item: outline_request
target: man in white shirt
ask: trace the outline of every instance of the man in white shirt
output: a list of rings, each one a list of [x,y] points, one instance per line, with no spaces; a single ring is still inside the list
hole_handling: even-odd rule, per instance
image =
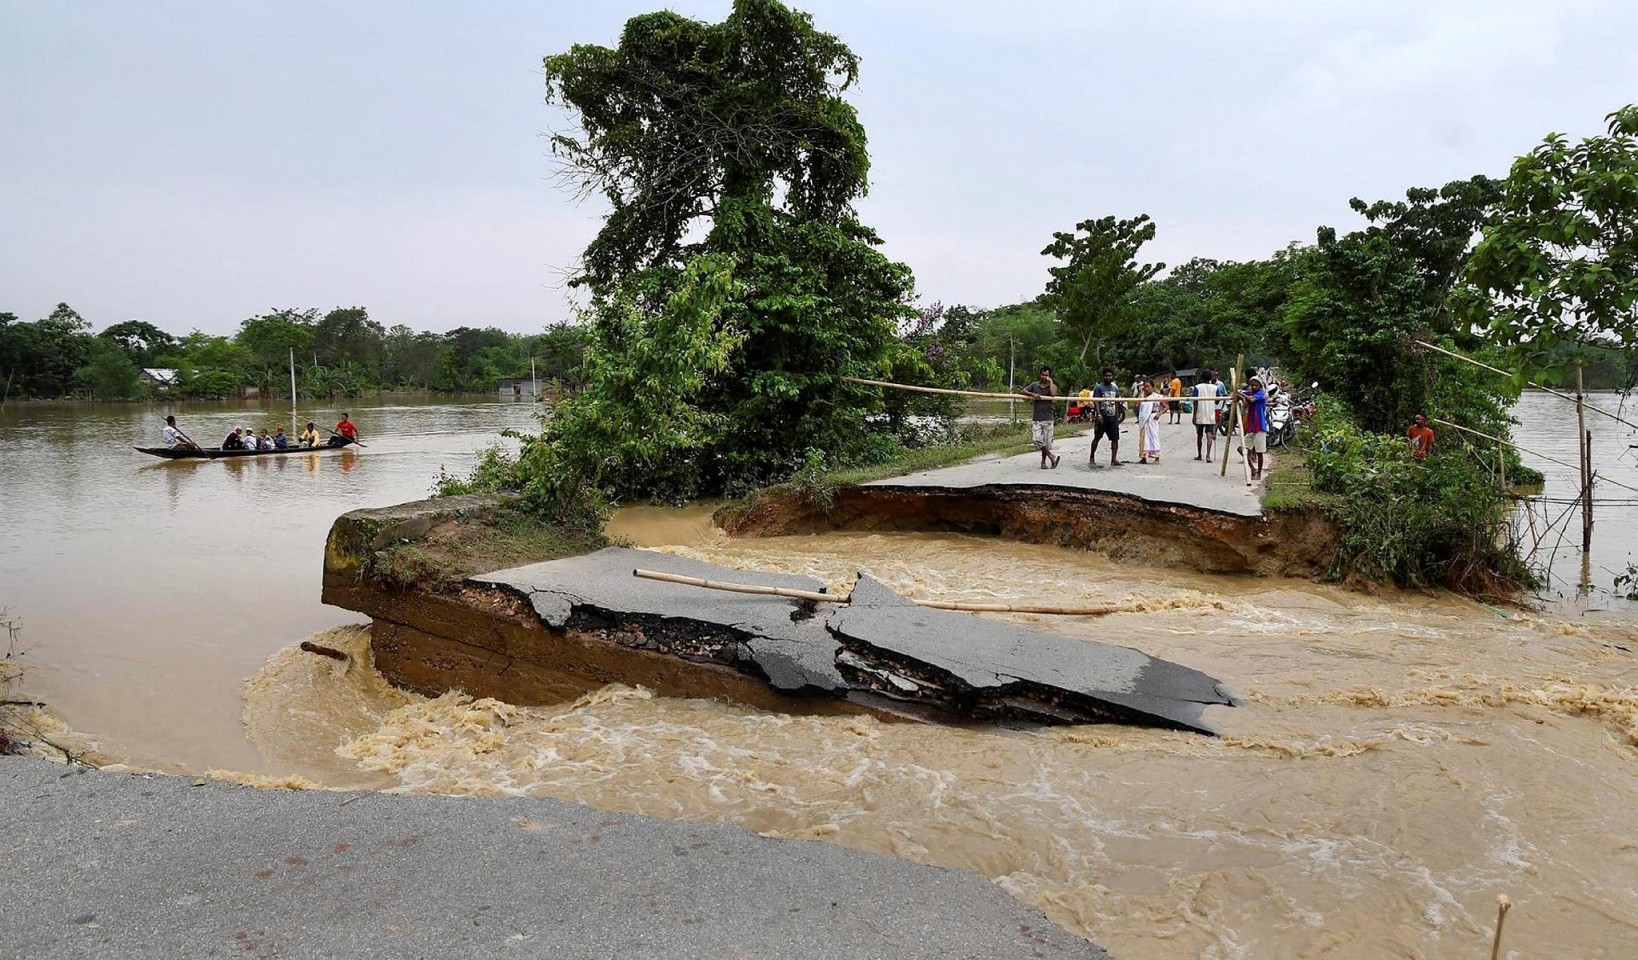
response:
[[[1192,389],[1193,404],[1192,421],[1196,429],[1197,449],[1196,460],[1213,461],[1218,405],[1218,387],[1214,380],[1214,372],[1208,372]]]
[[[174,415],[167,415],[165,419],[166,425],[163,430],[164,445],[169,449],[196,449],[195,444],[185,438],[182,433],[177,427]]]

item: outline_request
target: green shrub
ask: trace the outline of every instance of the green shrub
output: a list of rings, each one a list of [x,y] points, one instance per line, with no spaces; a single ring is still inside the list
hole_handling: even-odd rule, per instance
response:
[[[1333,400],[1321,403],[1306,457],[1316,491],[1335,495],[1325,507],[1342,530],[1331,574],[1339,579],[1353,576],[1410,586],[1440,585],[1470,593],[1501,593],[1534,581],[1517,553],[1509,521],[1511,504],[1492,474],[1460,441],[1444,438],[1425,461],[1416,461],[1404,437],[1362,431]]]

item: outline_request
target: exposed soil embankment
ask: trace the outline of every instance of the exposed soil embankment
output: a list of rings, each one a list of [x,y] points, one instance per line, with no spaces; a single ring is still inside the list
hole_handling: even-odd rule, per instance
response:
[[[1271,512],[1259,517],[1241,516],[1181,505],[1148,501],[1119,493],[1008,485],[966,489],[854,486],[837,488],[827,510],[789,486],[771,489],[718,511],[716,522],[732,537],[807,535],[832,530],[966,532],[1102,552],[1116,559],[1181,565],[1207,572],[1318,577],[1325,575],[1335,550],[1337,531],[1318,509]]]
[[[500,555],[491,545],[505,502],[485,497],[455,497],[347,513],[334,523],[327,543],[322,600],[372,617],[372,647],[377,669],[396,685],[431,696],[455,689],[525,705],[564,702],[606,683],[638,684],[666,696],[719,697],[766,709],[815,713],[861,711],[846,702],[789,697],[771,689],[764,680],[725,664],[678,659],[644,638],[591,618],[556,629],[544,625],[526,595],[505,587],[472,583],[464,578],[513,565],[590,552],[602,544],[570,535],[539,534],[531,556]]]
[[[393,682],[430,695],[455,689],[521,704],[560,703],[612,682],[642,685],[662,695],[727,699],[764,709],[805,713],[861,712],[947,721],[1018,720],[1037,724],[1121,721],[1213,733],[1203,711],[1234,700],[1211,676],[1125,647],[1063,637],[964,613],[928,610],[864,574],[835,602],[818,593],[825,585],[806,576],[738,570],[664,553],[617,547],[546,557],[492,572],[461,575],[461,564],[495,552],[471,547],[494,539],[501,526],[480,502],[426,501],[380,511],[360,511],[338,519],[328,543],[324,600],[371,615],[375,666]],[[633,575],[640,568],[703,582],[731,579],[763,591],[795,590],[806,596],[710,591],[682,583]],[[513,528],[511,537],[556,544]]]

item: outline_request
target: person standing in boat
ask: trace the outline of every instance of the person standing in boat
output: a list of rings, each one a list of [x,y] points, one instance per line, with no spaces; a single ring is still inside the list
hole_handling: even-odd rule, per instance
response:
[[[304,429],[299,435],[298,440],[300,446],[306,448],[312,448],[318,445],[319,437],[317,433],[315,424],[309,420]]]
[[[177,426],[174,415],[167,415],[165,419],[166,425],[163,430],[164,445],[169,449],[197,449],[196,444],[184,437]]]
[[[341,446],[348,442],[356,441],[357,437],[356,427],[350,419],[350,415],[344,411],[334,431],[335,435],[330,441],[331,446]]]

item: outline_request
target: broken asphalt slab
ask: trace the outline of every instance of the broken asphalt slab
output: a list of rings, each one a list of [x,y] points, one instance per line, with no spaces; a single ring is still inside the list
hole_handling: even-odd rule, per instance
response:
[[[820,592],[824,585],[808,577],[736,570],[659,552],[612,547],[599,552],[473,577],[471,582],[525,595],[544,624],[691,660],[721,663],[764,678],[778,691],[842,697],[861,703],[897,702],[935,710],[945,719],[1012,719],[1043,723],[1128,722],[1215,733],[1203,717],[1205,705],[1234,703],[1214,679],[1193,669],[1151,657],[1134,649],[1042,633],[1003,621],[921,607],[862,575],[850,605],[816,604],[772,596],[733,593],[633,577],[637,567],[701,578]]]
[[[826,587],[810,577],[736,570],[659,552],[613,547],[585,555],[500,571],[471,578],[471,582],[507,589],[527,597],[544,625],[588,632],[611,631],[630,643],[631,631],[618,629],[632,625],[642,632],[642,641],[660,652],[719,662],[760,675],[781,692],[844,695],[849,685],[835,667],[835,642],[824,628],[822,609],[815,617],[812,605],[773,596],[730,593],[634,577],[633,569],[642,568],[680,575],[818,592]]]
[[[895,958],[937,960],[1025,957],[1108,959],[1102,949],[1056,926],[975,873],[921,865],[816,841],[771,839],[728,825],[607,813],[552,799],[444,797],[264,790],[160,775],[138,775],[71,768],[40,759],[0,757],[0,959],[127,958],[146,960],[238,955],[347,958],[508,957],[695,960],[702,958]]]
[[[971,717],[1024,715],[1043,722],[1085,722],[1084,716],[1210,731],[1202,716],[1206,704],[1231,705],[1234,701],[1213,678],[1194,669],[1151,657],[1131,648],[1037,632],[1011,623],[919,606],[873,578],[861,574],[848,603],[830,618],[828,626],[852,655],[896,670],[884,679],[908,693],[951,701],[950,710]]]

